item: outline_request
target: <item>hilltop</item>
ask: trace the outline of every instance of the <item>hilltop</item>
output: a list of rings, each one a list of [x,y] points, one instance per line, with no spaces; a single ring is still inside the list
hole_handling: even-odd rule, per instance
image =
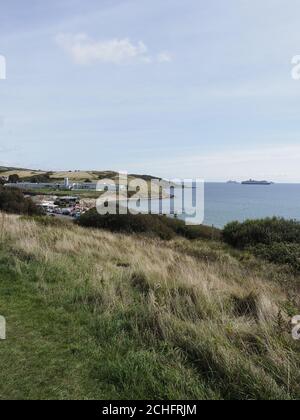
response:
[[[70,184],[75,183],[81,183],[85,184],[90,183],[91,190],[72,188],[72,191],[76,191],[76,195],[80,196],[83,200],[92,199],[94,204],[95,199],[99,197],[99,193],[96,189],[95,184],[103,179],[110,180],[117,185],[126,185],[126,181],[122,178],[120,178],[120,174],[114,171],[60,171],[56,172],[26,169],[22,169],[5,167],[0,167],[0,181],[5,182],[9,177],[14,178],[11,182],[28,182],[34,184],[34,187],[27,186],[23,189],[28,193],[43,195],[53,195],[53,191],[60,194],[68,195],[68,189],[58,188],[56,183],[62,184],[67,177]],[[171,184],[157,177],[149,175],[145,175],[127,174],[127,181],[128,184],[137,178],[146,181],[135,190],[128,193],[124,190],[121,194],[124,198],[130,196],[134,193],[142,199],[148,199],[150,190],[152,198],[157,198],[161,197],[166,198],[170,198],[170,190]],[[161,192],[159,186],[151,185],[151,180],[160,180],[162,186],[167,190]],[[114,199],[113,193],[111,198]],[[46,188],[43,184],[47,184]]]
[[[48,171],[19,168],[8,167],[0,166],[0,176],[7,177],[14,175],[18,175],[21,180],[26,180],[33,177],[44,176],[49,177],[49,180],[54,182],[56,181],[60,181],[68,177],[70,181],[79,182],[83,182],[88,180],[92,182],[107,178],[108,179],[117,180],[118,176],[118,173],[114,171],[99,171],[89,170],[85,171],[81,170],[75,171]],[[129,178],[138,177],[146,181],[150,181],[153,179],[160,179],[154,176],[148,175],[141,175],[129,174]]]
[[[290,317],[296,313],[299,293],[299,275],[291,272],[284,266],[271,264],[256,258],[246,251],[234,249],[219,240],[199,239],[192,241],[179,236],[167,241],[145,235],[114,233],[99,229],[89,229],[47,218],[35,219],[1,214],[0,220],[0,314],[7,318],[8,339],[0,345],[1,370],[0,399],[223,399],[283,399],[300,398],[300,347],[291,338]]]

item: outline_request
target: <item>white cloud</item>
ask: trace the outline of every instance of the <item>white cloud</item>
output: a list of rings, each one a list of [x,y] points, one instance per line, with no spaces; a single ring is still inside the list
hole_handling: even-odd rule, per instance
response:
[[[168,63],[172,61],[172,55],[170,53],[166,52],[161,52],[157,57],[157,61],[160,63]]]
[[[128,38],[97,41],[93,40],[87,34],[61,34],[56,37],[57,44],[67,52],[73,59],[76,63],[84,65],[96,62],[119,64],[137,61],[145,63],[151,63],[154,61],[161,63],[171,61],[171,55],[166,52],[158,54],[156,59],[154,59],[149,55],[147,46],[141,41],[134,45]]]

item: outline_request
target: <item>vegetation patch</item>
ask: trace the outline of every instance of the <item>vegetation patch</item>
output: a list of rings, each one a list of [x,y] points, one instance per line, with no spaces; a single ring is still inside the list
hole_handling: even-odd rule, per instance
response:
[[[240,317],[253,317],[254,319],[258,319],[258,314],[257,297],[252,293],[250,293],[250,294],[244,297],[232,296],[233,309],[235,316]]]
[[[25,198],[22,192],[18,190],[4,187],[0,185],[0,211],[9,213],[29,215],[39,215],[43,212],[36,206],[30,198]]]
[[[259,244],[270,245],[277,243],[293,243],[300,244],[300,222],[292,220],[287,220],[280,218],[265,218],[267,219],[253,220],[248,220],[243,223],[235,222],[230,223],[223,229],[223,238],[228,244],[241,249],[251,246],[255,246]]]
[[[23,215],[22,220],[29,221],[33,221],[43,226],[48,227],[57,227],[64,228],[70,226],[71,221],[54,217],[44,216],[33,216],[35,217],[29,216],[24,216]]]
[[[235,222],[228,224],[223,231],[223,237],[225,241],[232,246],[243,250],[247,250],[256,256],[273,263],[284,265],[296,272],[300,272],[300,223],[293,220],[286,220],[279,218],[269,218],[260,220],[249,220],[243,223]]]
[[[217,229],[204,226],[187,226],[184,221],[164,216],[145,214],[139,214],[135,215],[131,214],[121,215],[123,214],[110,215],[112,214],[101,215],[97,212],[96,207],[81,216],[78,221],[79,226],[106,229],[112,232],[118,232],[130,234],[144,234],[152,236],[157,236],[164,240],[169,240],[178,235],[193,240],[201,238],[206,239],[214,239],[221,238],[221,232]]]
[[[134,288],[141,292],[141,293],[148,294],[151,288],[150,289],[150,285],[144,273],[140,272],[136,272],[132,274],[131,279],[132,284]]]
[[[184,236],[169,242],[138,235],[120,235],[97,229],[87,230],[72,224],[66,229],[58,224],[48,227],[32,219],[5,215],[0,232],[0,313],[7,319],[7,339],[0,344],[1,375],[6,380],[0,381],[0,399],[94,399],[99,400],[122,399],[176,399],[300,399],[300,346],[292,338],[288,317],[300,310],[296,284],[297,276],[254,257],[256,263],[251,265],[238,257],[245,251],[232,251],[220,241],[199,240],[192,242]],[[200,258],[202,251],[192,253],[197,247],[210,248],[220,257],[212,259]],[[126,263],[126,270],[117,266]],[[259,297],[252,290],[259,290]],[[274,281],[279,275],[282,281]]]

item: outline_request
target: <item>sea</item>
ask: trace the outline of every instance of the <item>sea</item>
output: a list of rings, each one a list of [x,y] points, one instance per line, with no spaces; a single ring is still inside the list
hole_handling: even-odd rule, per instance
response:
[[[234,221],[244,221],[248,219],[271,217],[275,216],[290,219],[300,220],[300,184],[283,184],[261,185],[246,185],[230,183],[205,183],[204,187],[204,219],[203,224],[222,228],[228,223]],[[189,188],[184,191],[188,198],[186,201],[192,203],[190,195],[195,194],[194,188]],[[158,210],[162,203],[155,199],[151,204],[153,209]],[[148,202],[141,202],[141,212],[148,210]],[[202,221],[195,216],[194,224],[198,224]],[[189,214],[192,213],[192,208],[184,208]],[[203,205],[203,203],[197,203],[196,208]],[[184,214],[179,217],[184,219]],[[203,213],[199,210],[198,215]]]
[[[228,223],[232,221],[244,221],[247,219],[255,219],[275,216],[290,219],[300,220],[300,184],[283,184],[261,185],[249,185],[218,183],[205,183],[205,194],[204,205],[205,211],[204,224],[211,225],[222,228]]]

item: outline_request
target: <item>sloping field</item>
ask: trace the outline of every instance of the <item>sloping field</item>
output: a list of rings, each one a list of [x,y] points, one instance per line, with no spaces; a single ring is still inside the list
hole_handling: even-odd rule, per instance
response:
[[[17,175],[21,178],[30,177],[30,176],[39,175],[45,174],[45,172],[40,171],[22,170],[11,170],[7,171],[4,171],[0,173],[0,176],[4,176]]]
[[[87,179],[96,180],[98,179],[98,175],[91,171],[92,172],[86,171],[70,171],[72,172],[64,171],[59,171],[57,172],[52,172],[50,176],[50,179],[63,179],[68,177],[70,180],[79,181],[83,181]],[[6,171],[1,172],[1,176],[8,176],[16,174],[21,178],[25,178],[30,177],[36,175],[43,175],[47,173],[46,171],[21,170],[17,169],[16,170],[12,170]]]
[[[299,278],[293,276],[281,268],[264,263],[246,254],[231,250],[218,242],[177,239],[167,242],[146,237],[127,236],[62,224],[57,221],[37,222],[12,216],[0,215],[0,312],[7,320],[7,341],[0,341],[1,376],[0,385],[0,398],[119,399],[287,399],[300,397],[300,347],[291,337],[290,318],[297,308]]]
[[[118,180],[118,174],[113,171],[69,171],[56,171],[52,172],[24,169],[10,168],[0,167],[0,175],[3,176],[18,175],[21,179],[26,178],[37,175],[42,175],[49,174],[50,178],[54,180],[69,178],[70,181],[84,182],[85,180],[96,181],[100,180],[105,178],[114,180]],[[140,176],[149,181],[153,178],[150,176]],[[139,177],[139,175],[135,175],[134,177]],[[133,178],[129,176],[129,179]]]
[[[85,171],[76,171],[68,172],[60,171],[58,172],[53,172],[53,174],[50,178],[60,179],[69,178],[70,180],[77,181],[83,181],[87,179],[93,180],[97,180],[98,178],[93,172]]]

